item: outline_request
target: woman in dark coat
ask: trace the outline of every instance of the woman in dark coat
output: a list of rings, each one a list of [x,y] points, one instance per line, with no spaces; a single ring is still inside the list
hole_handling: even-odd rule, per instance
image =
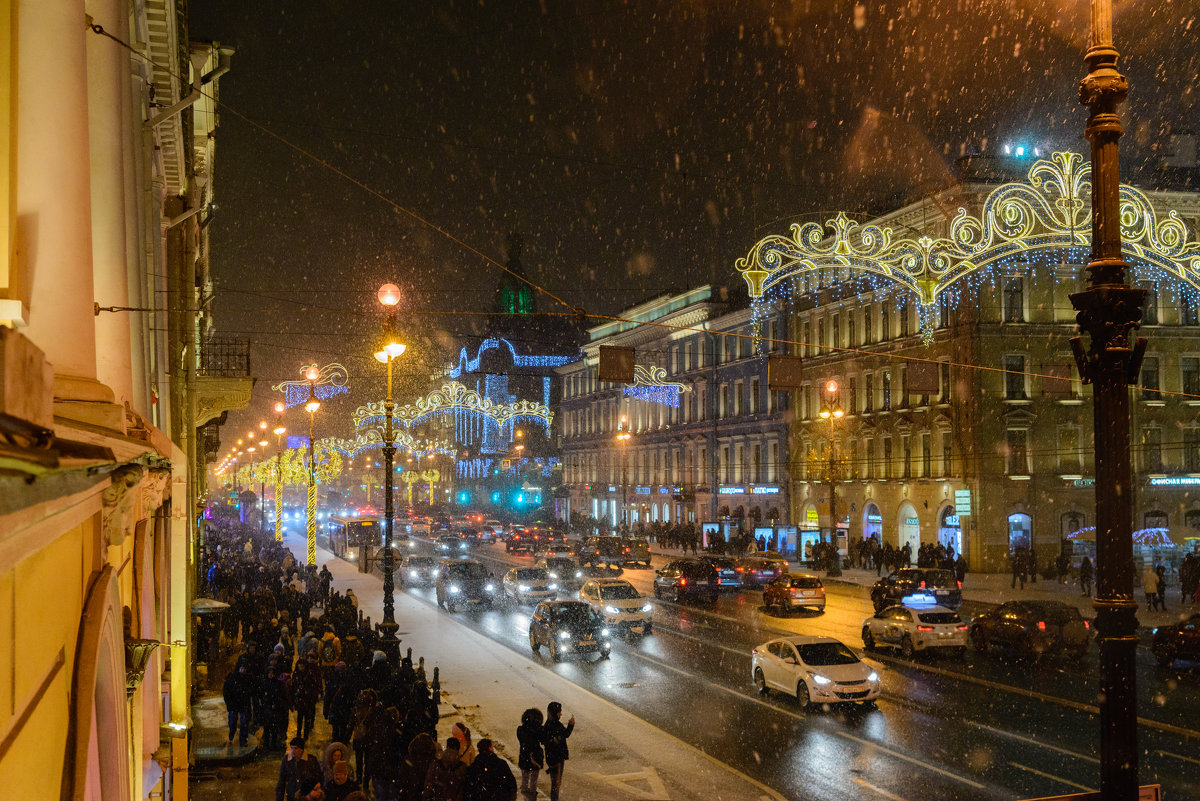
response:
[[[523,713],[520,726],[516,729],[520,748],[518,762],[518,767],[521,771],[521,792],[526,801],[536,801],[538,775],[544,764],[544,754],[542,744],[542,733],[543,715],[538,708],[530,708]]]

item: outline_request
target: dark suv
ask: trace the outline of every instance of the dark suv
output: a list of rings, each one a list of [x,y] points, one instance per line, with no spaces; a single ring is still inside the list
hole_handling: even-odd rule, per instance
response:
[[[611,632],[604,624],[603,618],[585,602],[572,600],[541,602],[536,608],[530,623],[529,638],[531,648],[536,654],[542,645],[548,647],[551,657],[557,662],[570,653],[599,653],[602,658],[607,658],[611,650]]]
[[[1078,608],[1059,601],[1022,600],[1004,603],[975,617],[969,631],[971,641],[977,651],[982,654],[997,649],[1037,658],[1050,653],[1065,653],[1075,658],[1082,656],[1088,650],[1090,639],[1090,624],[1082,616]]]
[[[460,606],[473,604],[491,607],[497,594],[498,584],[492,575],[482,563],[474,560],[462,561],[443,560],[439,569],[436,581],[436,593],[438,606],[444,606],[450,613]]]
[[[905,605],[935,604],[957,610],[962,604],[961,583],[957,581],[953,571],[933,568],[902,568],[875,582],[870,591],[870,595],[876,613],[889,606],[898,604]]]
[[[589,536],[582,541],[579,551],[579,560],[581,564],[609,564],[624,565],[628,553],[624,538],[613,536]]]
[[[627,565],[631,563],[643,564],[648,568],[651,564],[651,560],[650,549],[648,541],[641,537],[627,537],[623,539],[624,552],[623,559],[623,564]]]
[[[719,592],[718,574],[712,563],[707,560],[696,558],[674,560],[655,572],[654,593],[656,598],[666,598],[679,602],[687,598],[705,600],[711,603],[715,602]]]
[[[1177,658],[1192,661],[1200,661],[1200,613],[1193,613],[1190,617],[1182,622],[1158,627],[1153,630],[1153,642],[1151,649],[1160,666],[1170,667]]]

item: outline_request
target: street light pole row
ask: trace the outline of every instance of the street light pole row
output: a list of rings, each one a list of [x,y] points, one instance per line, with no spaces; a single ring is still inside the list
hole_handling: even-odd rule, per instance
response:
[[[406,346],[399,342],[395,329],[395,309],[400,299],[399,288],[391,283],[382,286],[377,293],[377,299],[389,312],[383,341],[374,355],[377,360],[386,365],[386,392],[384,404],[385,424],[383,435],[385,518],[385,532],[383,562],[383,619],[379,626],[381,647],[393,666],[398,665],[399,641],[396,636],[398,625],[394,618],[394,577],[393,524],[394,512],[393,499],[394,469],[393,465],[395,452],[393,422],[394,402],[392,393],[393,387],[393,361],[405,352]]]

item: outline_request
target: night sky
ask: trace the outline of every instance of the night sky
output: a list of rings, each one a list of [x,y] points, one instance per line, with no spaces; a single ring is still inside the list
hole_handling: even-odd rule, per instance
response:
[[[381,320],[373,295],[389,279],[405,290],[404,331],[414,345],[404,370],[421,375],[484,328],[501,272],[508,232],[522,233],[526,275],[572,305],[602,314],[705,281],[740,282],[732,264],[763,236],[841,209],[860,216],[881,212],[953,182],[953,161],[965,152],[999,153],[1005,143],[1084,152],[1085,109],[1076,100],[1086,42],[1088,4],[1082,0],[926,0],[913,2],[618,1],[191,0],[192,35],[236,48],[231,72],[221,79],[211,256],[218,334],[253,342],[255,405],[234,419],[262,418],[275,398],[269,384],[297,377],[301,363],[341,361],[359,389],[379,391],[379,366],[366,359]],[[1197,129],[1198,0],[1117,2],[1117,45],[1131,85],[1122,166],[1149,176],[1169,133]],[[569,311],[543,295],[541,311]],[[344,411],[369,398],[357,392]]]

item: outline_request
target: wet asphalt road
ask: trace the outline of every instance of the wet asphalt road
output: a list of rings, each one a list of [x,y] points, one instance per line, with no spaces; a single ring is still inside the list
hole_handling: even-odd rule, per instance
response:
[[[555,664],[545,653],[533,655],[527,639],[532,606],[503,601],[492,608],[456,612],[454,618],[514,650],[514,659],[536,659],[566,678],[795,799],[864,798],[902,799],[1020,799],[1095,790],[1099,771],[1096,647],[1083,660],[1034,662],[980,656],[971,648],[964,659],[923,654],[910,661],[890,652],[864,654],[860,634],[863,620],[873,613],[865,587],[829,583],[826,613],[797,612],[781,617],[764,612],[758,591],[723,595],[714,606],[698,607],[655,600],[654,635],[617,639],[610,659],[580,658]],[[776,692],[759,696],[750,679],[750,649],[775,637],[792,633],[817,634],[840,638],[874,666],[882,678],[883,695],[874,707],[800,708],[793,697]],[[1162,670],[1144,647],[1137,657],[1142,784],[1162,783],[1165,799],[1200,798],[1200,668]],[[532,558],[507,555],[499,543],[474,552],[499,579],[510,565],[532,565]],[[650,597],[654,570],[629,567],[623,576]],[[430,614],[440,614],[432,588],[409,588],[407,592],[430,603]],[[969,602],[961,610],[967,617],[982,608]]]

